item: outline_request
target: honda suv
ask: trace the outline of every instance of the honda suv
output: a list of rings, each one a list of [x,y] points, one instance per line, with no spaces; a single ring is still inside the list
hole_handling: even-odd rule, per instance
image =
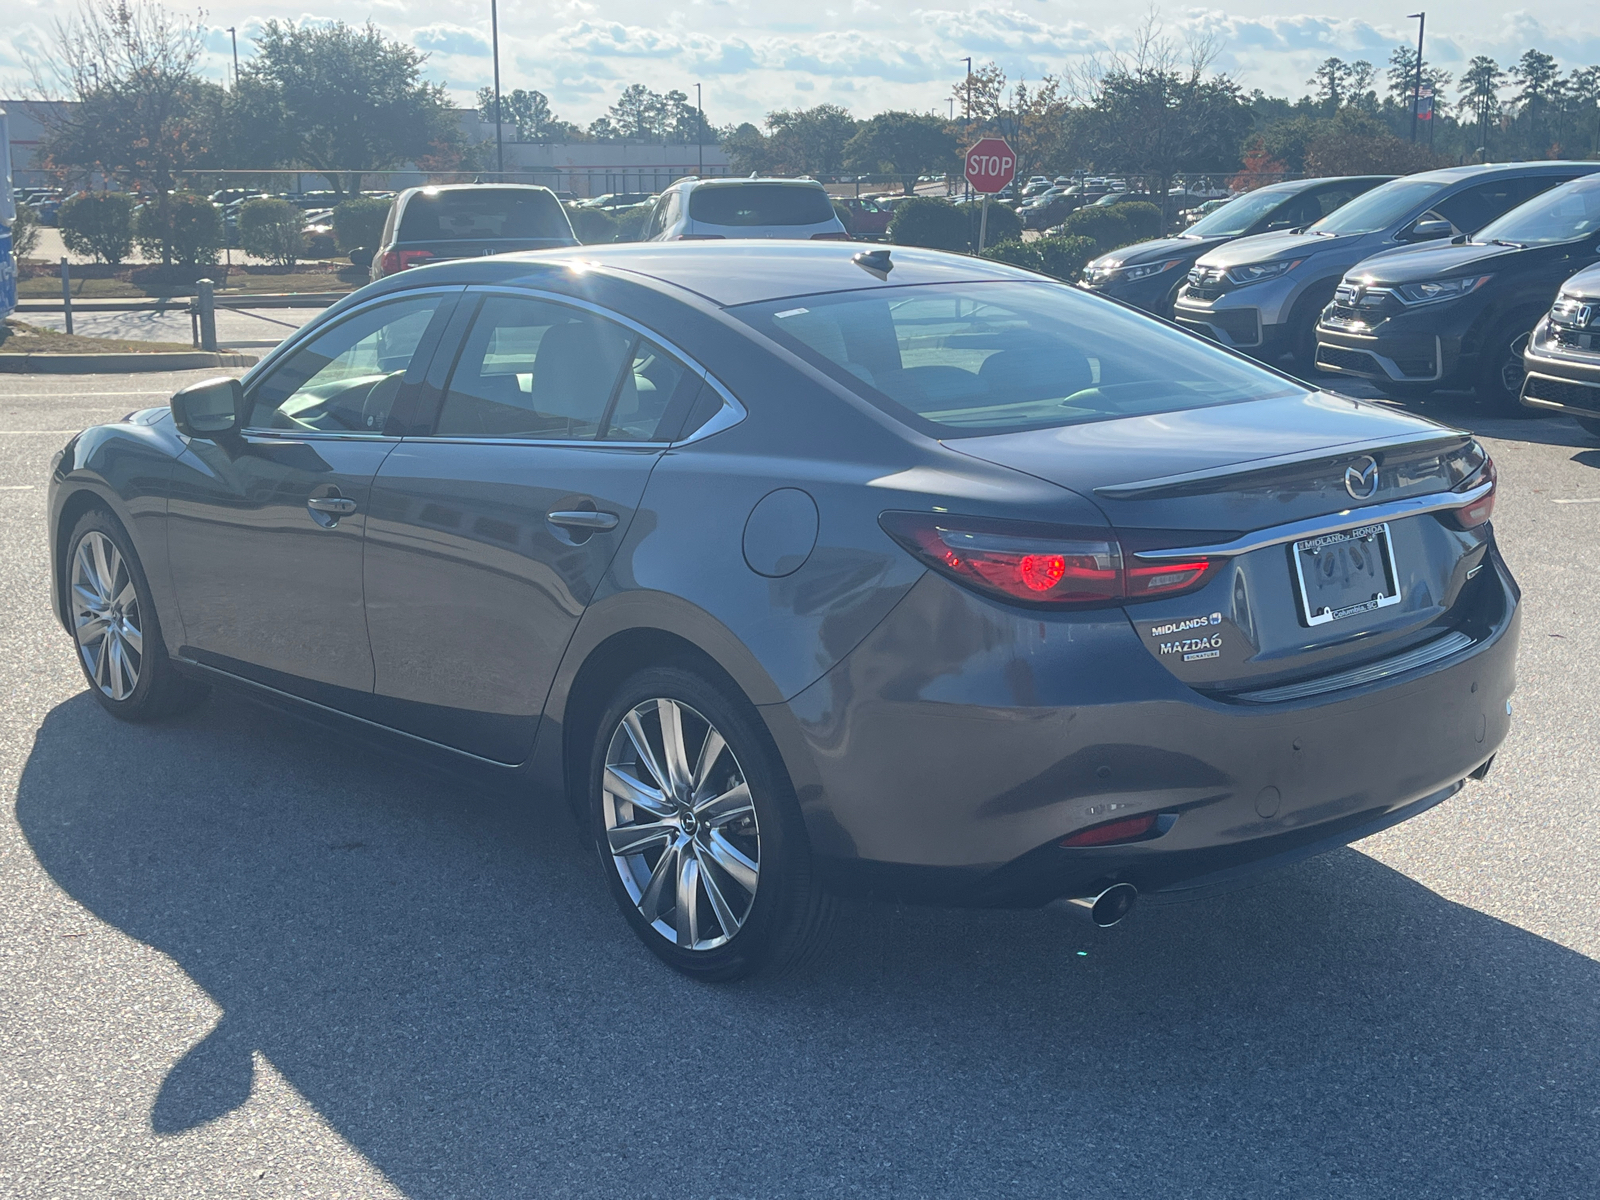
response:
[[[1313,368],[1317,343],[1316,322],[1347,270],[1380,251],[1450,238],[1473,232],[1546,189],[1600,168],[1600,163],[1544,162],[1449,168],[1396,179],[1366,193],[1299,232],[1270,233],[1237,239],[1200,257],[1175,302],[1174,320],[1185,327],[1269,362],[1289,352],[1302,372]]]
[[[1600,264],[1576,274],[1563,284],[1549,312],[1535,327],[1524,355],[1526,374],[1521,397],[1523,404],[1534,409],[1566,411],[1591,435],[1600,436]]]
[[[1395,396],[1418,394],[1449,386],[1472,387],[1499,411],[1518,415],[1530,330],[1550,308],[1564,279],[1600,260],[1600,174],[1592,174],[1551,189],[1490,223],[1475,235],[1443,245],[1391,251],[1367,259],[1346,275],[1317,325],[1317,368],[1367,377]]]

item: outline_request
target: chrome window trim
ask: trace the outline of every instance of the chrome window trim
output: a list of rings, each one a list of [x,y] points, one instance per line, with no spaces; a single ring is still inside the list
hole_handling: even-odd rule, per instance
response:
[[[467,296],[503,295],[543,300],[583,310],[621,325],[667,350],[718,394],[723,407],[689,436],[672,442],[581,439],[485,438],[430,435],[405,438],[410,443],[500,444],[586,448],[647,448],[662,450],[688,445],[737,425],[747,417],[748,411],[719,380],[694,358],[671,341],[633,319],[589,301],[544,289],[501,284],[467,285],[463,288]]]
[[[1359,527],[1466,507],[1489,493],[1496,485],[1491,481],[1465,491],[1433,493],[1359,508],[1353,508],[1253,532],[1227,543],[1135,552],[1135,557],[1149,561],[1183,560],[1198,555],[1214,557],[1234,557],[1265,548]]]

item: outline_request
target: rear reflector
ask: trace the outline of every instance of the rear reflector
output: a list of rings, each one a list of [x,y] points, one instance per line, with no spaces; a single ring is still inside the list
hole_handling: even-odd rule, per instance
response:
[[[1106,845],[1141,840],[1155,828],[1158,814],[1146,814],[1140,816],[1122,819],[1095,826],[1063,839],[1059,843],[1060,847],[1069,848]]]
[[[930,513],[884,512],[879,523],[900,544],[929,567],[975,590],[1009,600],[1060,607],[1096,607],[1183,593],[1201,586],[1210,576],[1217,562],[1202,556],[1170,563],[1128,565],[1122,546],[1109,529],[1079,528]]]
[[[848,241],[852,240],[848,233],[840,232],[825,232],[813,234],[810,240],[837,240]]]

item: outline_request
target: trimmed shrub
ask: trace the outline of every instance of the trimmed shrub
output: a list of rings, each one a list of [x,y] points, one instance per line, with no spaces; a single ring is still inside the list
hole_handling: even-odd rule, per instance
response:
[[[616,213],[614,217],[616,231],[614,240],[618,242],[635,242],[640,240],[653,209],[652,204],[644,204],[623,209]]]
[[[968,249],[968,217],[954,205],[935,197],[914,197],[896,206],[887,232],[891,243],[962,252]]]
[[[1030,245],[1039,253],[1043,272],[1056,278],[1068,281],[1076,281],[1087,263],[1101,253],[1100,247],[1092,239],[1081,236],[1057,236],[1037,239]]]
[[[293,267],[305,251],[303,232],[304,216],[300,209],[288,200],[265,198],[247,201],[239,210],[238,229],[240,244],[247,253],[281,266]]]
[[[1161,236],[1164,225],[1161,208],[1152,202],[1146,201],[1132,201],[1114,206],[1127,220],[1130,236],[1137,241],[1144,241]]]
[[[356,196],[342,202],[332,209],[332,221],[337,249],[345,253],[361,248],[372,250],[378,248],[384,227],[392,201],[380,198]]]
[[[832,205],[835,214],[848,234],[854,237],[854,215],[848,207],[835,200]]]
[[[1111,206],[1089,206],[1070,213],[1059,225],[1060,236],[1084,237],[1092,240],[1103,253],[1134,240],[1129,222],[1123,211],[1128,205]]]
[[[586,245],[611,243],[618,240],[618,221],[606,210],[589,207],[568,209],[568,215],[575,235],[581,243]]]
[[[987,218],[986,245],[992,246],[1021,238],[1022,222],[1015,210],[1004,204],[991,201]],[[977,248],[980,229],[982,205],[981,200],[957,205],[957,209],[966,217],[968,225],[968,249]]]
[[[1038,242],[1024,242],[1017,238],[986,247],[981,257],[1038,272],[1044,273],[1042,256],[1037,248]]]
[[[133,222],[134,238],[146,257],[184,266],[215,264],[224,239],[224,226],[219,210],[206,197],[185,193],[169,195],[165,222],[154,200],[135,211]]]
[[[131,255],[133,245],[132,217],[133,213],[133,197],[127,193],[113,192],[97,192],[73,197],[61,206],[58,216],[58,225],[64,245],[71,253],[93,257],[96,261],[117,265]]]
[[[23,259],[32,257],[38,246],[40,238],[40,226],[36,215],[27,203],[17,202],[16,207],[16,215],[11,229],[14,259],[19,264]]]

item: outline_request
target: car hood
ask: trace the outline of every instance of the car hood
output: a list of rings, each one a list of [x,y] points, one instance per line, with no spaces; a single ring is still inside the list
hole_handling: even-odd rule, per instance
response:
[[[1543,251],[1560,250],[1558,246],[1514,247],[1476,243],[1434,244],[1388,250],[1362,260],[1349,274],[1370,284],[1391,285],[1492,270]]]
[[[1561,295],[1572,296],[1587,300],[1600,300],[1600,263],[1586,269],[1572,276],[1561,285]]]
[[[1101,264],[1113,261],[1123,265],[1136,264],[1169,259],[1175,257],[1194,257],[1205,253],[1211,249],[1224,243],[1227,238],[1191,238],[1171,237],[1152,240],[1110,252],[1094,261]]]
[[[1126,527],[1241,531],[1339,511],[1352,503],[1342,484],[1345,461],[1371,452],[1386,471],[1415,456],[1437,457],[1440,446],[1462,446],[1470,435],[1395,409],[1320,391],[1217,406],[1080,424],[1047,430],[946,440],[952,449],[1047,480],[1097,501],[1115,525]],[[1399,473],[1411,490],[1430,491],[1450,484],[1421,466]]]
[[[1349,246],[1367,235],[1347,235],[1333,236],[1273,232],[1242,237],[1226,242],[1202,256],[1197,265],[1206,268],[1229,269],[1243,265],[1314,254]]]

